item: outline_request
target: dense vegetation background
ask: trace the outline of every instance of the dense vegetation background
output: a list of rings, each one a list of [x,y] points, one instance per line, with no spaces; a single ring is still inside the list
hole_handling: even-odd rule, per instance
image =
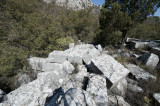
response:
[[[48,4],[45,3],[40,0],[0,0],[0,87],[11,85],[12,75],[13,76],[20,72],[27,72],[27,58],[31,56],[47,57],[48,53],[54,50],[61,50],[67,48],[69,43],[74,42],[76,43],[77,40],[81,40],[84,42],[92,43],[91,42],[96,33],[95,31],[98,29],[98,17],[92,14],[92,8],[89,9],[77,11],[66,10],[66,9],[55,5],[54,3]]]

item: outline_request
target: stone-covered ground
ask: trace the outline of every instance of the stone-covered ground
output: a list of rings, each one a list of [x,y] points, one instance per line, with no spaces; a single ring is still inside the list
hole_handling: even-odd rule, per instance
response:
[[[103,48],[99,45],[95,46],[91,44],[80,44],[76,45],[72,43],[68,46],[70,47],[64,51],[54,51],[49,54],[47,58],[29,57],[28,62],[30,67],[31,75],[21,73],[17,78],[16,84],[19,88],[7,94],[0,89],[0,106],[58,106],[122,106],[141,106],[152,105],[154,106],[159,105],[160,92],[159,88],[160,86],[159,59],[159,55],[153,49],[156,45],[157,49],[159,43],[147,41],[148,43],[143,44],[143,42],[133,43],[136,40],[130,39],[125,46],[120,47],[116,47],[110,46]],[[36,79],[32,81],[31,76],[33,79],[33,75]]]

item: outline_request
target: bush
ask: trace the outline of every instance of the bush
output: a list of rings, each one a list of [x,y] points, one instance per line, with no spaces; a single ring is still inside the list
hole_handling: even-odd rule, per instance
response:
[[[81,10],[79,11],[74,11],[68,10],[62,7],[57,6],[53,3],[49,4],[45,3],[40,0],[0,0],[0,28],[3,28],[0,31],[0,77],[4,80],[0,80],[0,84],[5,85],[4,82],[9,84],[9,79],[14,76],[18,73],[23,71],[24,67],[27,67],[27,63],[26,59],[30,56],[46,57],[51,51],[56,50],[62,50],[68,48],[68,44],[77,40],[81,40],[87,43],[92,42],[93,37],[96,35],[96,30],[98,26],[98,19],[91,13],[92,9]],[[4,88],[4,86],[0,86],[0,90]]]

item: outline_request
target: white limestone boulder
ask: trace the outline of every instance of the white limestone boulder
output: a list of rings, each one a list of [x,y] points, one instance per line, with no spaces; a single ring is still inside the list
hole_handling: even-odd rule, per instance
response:
[[[29,75],[25,73],[19,73],[16,77],[17,80],[14,81],[14,84],[16,88],[17,88],[24,85],[25,84],[29,83],[30,81],[31,83],[31,79]]]
[[[67,54],[63,51],[54,51],[50,53],[49,53],[48,57],[49,59],[48,60],[52,63],[62,63],[67,60]]]
[[[44,106],[46,101],[46,98],[53,95],[53,91],[61,86],[62,86],[64,79],[75,69],[71,70],[67,66],[61,70],[56,70],[56,69],[51,71],[39,73],[37,76],[37,79],[27,84],[22,86],[15,90],[11,92],[7,95],[8,100],[3,103],[2,106],[4,105],[21,106]]]
[[[110,88],[116,85],[126,77],[130,71],[124,67],[124,66],[119,63],[112,57],[106,54],[102,54],[102,55],[93,59],[92,60],[91,64],[89,66],[91,70],[90,72],[93,73],[103,75],[107,78],[107,87]]]
[[[89,44],[84,44],[80,45],[77,45],[73,48],[65,50],[65,52],[67,55],[68,53],[67,58],[70,63],[77,64],[83,64],[83,60],[85,57],[87,61],[89,61],[91,57],[92,59],[93,56],[97,56],[98,50],[96,49],[95,48],[93,45]]]
[[[140,80],[138,81],[142,80],[146,80],[146,81],[150,79],[154,80],[155,82],[156,78],[156,77],[147,72],[138,66],[137,66],[133,64],[127,64],[126,67],[129,71],[130,69],[131,74],[137,79],[135,80]]]
[[[131,47],[135,49],[140,48],[144,48],[148,46],[148,42],[135,41],[131,41],[130,43]]]
[[[42,65],[43,63],[47,63],[48,62],[47,59],[44,58],[32,57],[28,59],[28,62],[31,68],[31,69],[41,71],[42,69]]]
[[[123,80],[116,85],[116,86],[109,90],[113,91],[111,92],[114,93],[116,95],[121,95],[119,96],[125,97],[128,85],[127,81],[128,80],[124,79]]]
[[[67,61],[63,61],[62,63],[52,63],[51,64],[50,59],[46,58],[41,58],[33,57],[28,59],[30,67],[32,68],[30,69],[41,71],[45,72],[43,71],[50,71],[59,70],[63,70],[65,68],[71,68],[67,70],[74,70],[74,68],[72,64]]]
[[[87,71],[86,67],[83,65],[77,65],[79,66],[75,67],[75,70],[65,79],[63,83],[63,87],[64,89],[75,88],[82,88],[82,90],[85,86],[85,82],[89,79],[87,79],[89,75],[89,73]]]
[[[154,70],[157,65],[159,61],[159,57],[156,55],[152,53],[151,54],[145,53],[147,54],[144,54],[140,57],[137,59],[139,60],[144,64],[149,67],[149,68],[153,70],[153,68]]]
[[[96,106],[107,106],[108,104],[108,97],[107,92],[106,81],[105,77],[97,75],[91,75],[89,79],[86,91],[91,95],[92,95],[92,96],[96,103]]]
[[[83,60],[85,63],[85,64],[89,65],[92,59],[96,57],[100,56],[100,51],[95,48],[94,48],[90,50],[89,50],[86,55],[83,56]]]

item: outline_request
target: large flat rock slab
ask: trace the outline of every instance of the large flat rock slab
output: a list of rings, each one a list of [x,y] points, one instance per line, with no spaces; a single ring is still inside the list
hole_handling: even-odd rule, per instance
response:
[[[59,88],[55,90],[53,96],[52,96],[48,98],[47,97],[47,101],[45,105],[46,106],[97,106],[94,100],[91,96],[92,95],[87,94],[89,93],[79,88],[71,88],[66,90],[66,91],[65,93],[63,88]]]
[[[92,73],[104,75],[107,79],[107,87],[110,88],[114,86],[119,82],[125,78],[129,73],[130,71],[124,67],[124,66],[119,63],[112,57],[106,54],[102,54],[102,55],[93,59],[92,60],[91,64],[89,66],[92,72]]]
[[[130,43],[131,47],[135,49],[140,48],[144,48],[148,46],[148,42],[135,41],[131,41]]]
[[[147,80],[151,79],[155,81],[156,79],[156,77],[149,73],[144,70],[138,66],[137,66],[133,64],[127,64],[126,67],[129,71],[130,69],[130,71],[135,78],[137,79],[135,80]]]

